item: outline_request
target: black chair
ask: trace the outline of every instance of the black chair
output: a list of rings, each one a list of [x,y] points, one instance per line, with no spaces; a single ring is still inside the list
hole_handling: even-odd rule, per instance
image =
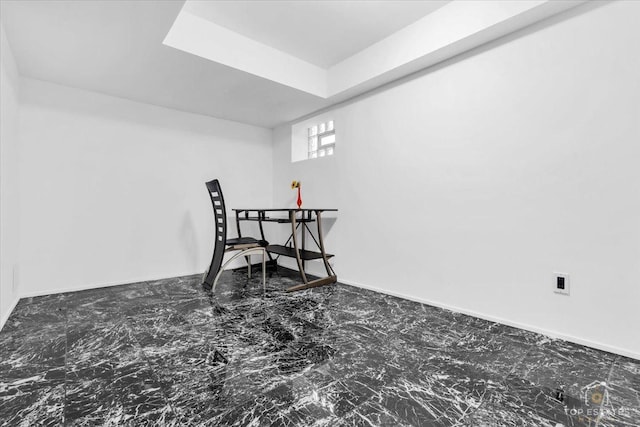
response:
[[[215,224],[215,246],[212,260],[209,268],[205,275],[204,283],[210,287],[213,292],[222,273],[227,265],[238,257],[243,256],[247,257],[248,269],[248,274],[251,278],[251,264],[249,256],[253,254],[262,254],[262,273],[263,289],[266,290],[266,248],[268,242],[250,237],[244,237],[227,239],[227,222],[225,204],[219,181],[216,179],[206,183],[206,186],[210,196],[214,212]],[[223,266],[222,264],[225,252],[238,251]]]

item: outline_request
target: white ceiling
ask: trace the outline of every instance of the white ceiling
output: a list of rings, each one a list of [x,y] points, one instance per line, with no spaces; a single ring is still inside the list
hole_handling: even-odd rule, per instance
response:
[[[328,105],[328,101],[295,89],[166,46],[162,43],[184,2],[167,0],[117,1],[106,0],[76,1],[45,0],[41,1],[22,1],[0,0],[1,17],[20,72],[24,76],[155,105],[267,127],[272,127]]]
[[[443,60],[578,4],[584,0],[559,1],[535,0],[505,2],[487,1],[255,1],[233,1],[189,2],[183,12],[183,0],[29,0],[0,0],[0,14],[21,75],[33,78],[159,106],[267,127],[291,121]],[[190,47],[162,44],[174,31],[174,43],[193,42]],[[201,23],[203,32],[191,31],[186,23]],[[234,43],[227,44],[219,38],[201,35],[221,35]],[[180,32],[176,30],[181,17],[185,19]],[[267,60],[257,61],[255,53]]]
[[[272,1],[248,1],[244,0],[228,1],[190,0],[185,3],[185,10],[242,35],[292,55],[317,66],[327,68],[349,57],[448,3],[448,0],[432,0],[426,1],[406,0],[384,1],[377,0],[307,1],[294,0]]]

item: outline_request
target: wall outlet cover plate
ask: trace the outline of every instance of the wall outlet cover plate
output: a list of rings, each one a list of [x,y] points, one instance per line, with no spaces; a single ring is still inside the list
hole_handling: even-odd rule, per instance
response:
[[[553,289],[555,293],[566,295],[570,295],[570,284],[569,275],[565,273],[558,272],[554,272],[553,283]]]

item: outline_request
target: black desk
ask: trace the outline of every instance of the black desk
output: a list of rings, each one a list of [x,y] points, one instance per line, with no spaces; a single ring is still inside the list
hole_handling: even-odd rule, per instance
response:
[[[233,209],[235,212],[238,237],[242,237],[240,225],[242,221],[258,221],[262,240],[266,240],[263,227],[263,222],[271,222],[291,224],[291,234],[288,240],[282,245],[271,244],[266,247],[271,263],[277,263],[277,257],[274,261],[273,255],[296,258],[303,283],[286,289],[290,292],[330,284],[337,282],[337,276],[327,260],[334,255],[327,254],[324,247],[322,227],[322,212],[337,212],[337,209],[301,209],[293,208],[251,209]],[[308,280],[305,270],[305,261],[322,259],[328,276],[311,281]],[[306,234],[307,230],[318,250],[306,250]],[[318,239],[316,240],[308,226],[311,222],[316,222]],[[301,227],[301,244],[298,243],[297,229]]]

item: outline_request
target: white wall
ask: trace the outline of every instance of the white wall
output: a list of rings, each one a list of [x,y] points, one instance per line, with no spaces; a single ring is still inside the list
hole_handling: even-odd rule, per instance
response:
[[[213,242],[212,211],[204,183],[213,178],[220,178],[228,207],[252,204],[270,206],[272,199],[271,181],[272,169],[271,131],[267,129],[175,111],[24,78],[21,90],[20,134],[22,143],[20,177],[20,251],[22,296],[118,283],[204,272],[210,260]]]
[[[4,323],[17,299],[17,281],[14,288],[14,267],[18,265],[19,200],[18,193],[18,153],[19,147],[18,126],[19,108],[18,104],[19,90],[19,77],[14,58],[3,27],[0,22],[0,329]]]
[[[640,285],[640,55],[638,50],[640,3],[620,1],[598,7],[590,5],[456,59],[411,80],[363,98],[334,111],[338,139],[335,157],[290,163],[290,126],[281,126],[274,131],[274,204],[292,203],[291,179],[302,180],[305,204],[339,207],[338,220],[328,234],[327,249],[336,253],[335,264],[339,280],[405,296],[640,358],[639,313]],[[553,273],[558,271],[571,274],[571,297],[553,294]]]

